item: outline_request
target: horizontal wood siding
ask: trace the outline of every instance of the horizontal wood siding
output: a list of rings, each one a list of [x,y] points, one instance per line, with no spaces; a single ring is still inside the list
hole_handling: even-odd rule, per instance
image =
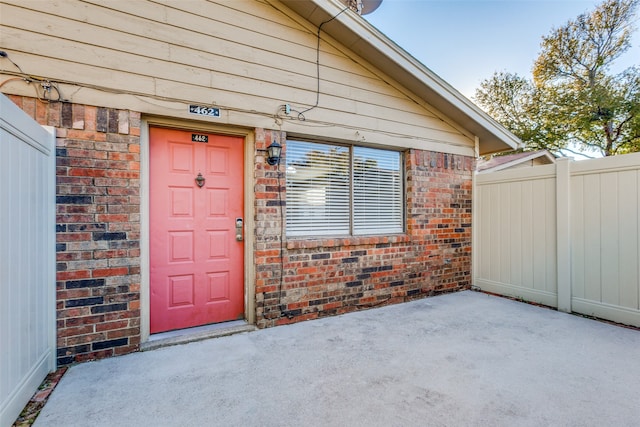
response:
[[[290,104],[293,111],[288,117],[281,113],[283,130],[298,134],[404,147],[427,147],[462,154],[472,154],[473,141],[428,106],[428,100],[419,100],[399,90],[393,81],[323,33],[320,45],[320,85],[319,107],[298,117],[298,113],[316,104],[317,28],[282,7],[278,9],[266,1],[117,1],[38,1],[2,0],[3,44],[10,56],[26,73],[65,83],[60,85],[63,97],[75,103],[90,104],[193,119],[186,111],[186,103],[217,105],[222,110],[219,122],[245,126],[276,128],[275,116],[282,104]],[[33,95],[33,89],[18,81],[6,84],[2,89],[11,93]],[[16,70],[7,61],[3,61],[2,70]]]

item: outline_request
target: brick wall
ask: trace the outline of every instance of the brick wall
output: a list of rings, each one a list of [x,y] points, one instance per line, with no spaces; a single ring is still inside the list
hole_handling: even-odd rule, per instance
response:
[[[439,293],[469,288],[471,284],[471,214],[473,158],[411,149],[405,153],[405,172],[407,195],[407,233],[390,236],[311,239],[280,239],[282,220],[281,206],[286,210],[285,175],[284,160],[277,169],[264,163],[261,151],[275,139],[284,145],[284,136],[277,132],[260,130],[256,131],[255,204],[256,319],[258,327],[267,327],[409,300]]]
[[[137,349],[140,341],[140,176],[140,115],[134,112],[57,102],[45,103],[33,98],[10,96],[13,102],[39,122],[56,128],[57,164],[57,314],[58,364],[64,364],[126,353]]]
[[[258,327],[267,327],[404,301],[438,293],[468,288],[471,282],[471,203],[473,158],[415,150],[405,152],[407,233],[389,236],[319,239],[280,239],[286,198],[284,160],[278,168],[265,163],[263,150],[275,139],[286,147],[283,134],[256,128],[255,203],[255,255],[256,319]],[[140,341],[140,114],[134,112],[63,103],[45,103],[29,97],[10,96],[12,100],[41,124],[53,126],[57,129],[57,307],[58,361],[61,365],[136,351]]]

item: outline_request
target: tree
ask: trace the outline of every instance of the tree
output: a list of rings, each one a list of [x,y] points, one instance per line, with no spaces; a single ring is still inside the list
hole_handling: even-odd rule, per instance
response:
[[[605,156],[640,151],[640,67],[634,66],[616,75],[610,74],[610,65],[630,47],[634,14],[640,0],[606,0],[590,13],[581,15],[543,37],[541,45],[542,51],[534,64],[532,80],[508,72],[496,73],[490,78],[483,81],[475,93],[474,100],[492,116],[525,142],[525,150],[547,149],[557,154],[562,150],[571,151],[572,145],[588,152],[598,152]]]

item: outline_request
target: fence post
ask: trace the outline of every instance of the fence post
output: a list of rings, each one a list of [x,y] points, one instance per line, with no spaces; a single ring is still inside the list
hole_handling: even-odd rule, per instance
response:
[[[570,204],[571,200],[570,193],[570,158],[560,158],[556,160],[556,221],[557,243],[556,252],[557,258],[556,262],[557,276],[557,309],[567,313],[571,312],[572,285],[571,280],[570,217]]]

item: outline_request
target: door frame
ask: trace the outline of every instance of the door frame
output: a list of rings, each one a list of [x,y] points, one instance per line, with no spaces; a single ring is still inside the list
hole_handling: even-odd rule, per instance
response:
[[[149,162],[150,149],[149,128],[154,127],[170,128],[185,131],[194,131],[242,137],[244,141],[244,223],[245,227],[244,240],[244,302],[245,320],[251,324],[255,324],[255,283],[253,279],[255,275],[254,258],[254,206],[253,177],[255,158],[255,139],[253,130],[218,125],[213,123],[192,121],[152,116],[146,116],[141,119],[140,132],[140,161],[141,165],[140,176],[140,263],[140,325],[141,343],[148,342],[150,335],[150,271],[149,238],[150,185]]]

